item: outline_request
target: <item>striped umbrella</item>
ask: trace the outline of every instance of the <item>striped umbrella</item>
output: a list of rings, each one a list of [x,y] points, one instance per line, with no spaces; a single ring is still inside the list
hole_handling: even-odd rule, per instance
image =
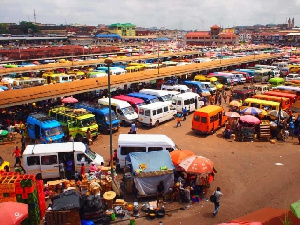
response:
[[[249,115],[257,115],[262,114],[262,110],[258,108],[254,107],[248,107],[242,110],[241,111],[240,113],[242,114]]]

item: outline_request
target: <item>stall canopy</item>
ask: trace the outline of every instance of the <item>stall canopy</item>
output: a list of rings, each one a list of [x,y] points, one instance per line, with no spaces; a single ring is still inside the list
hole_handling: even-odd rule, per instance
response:
[[[157,186],[161,180],[163,181],[166,193],[169,187],[173,186],[174,182],[174,166],[171,159],[169,152],[166,150],[160,150],[162,151],[142,152],[135,152],[129,153],[129,157],[132,165],[132,169],[135,186],[138,191],[139,196],[157,194]]]

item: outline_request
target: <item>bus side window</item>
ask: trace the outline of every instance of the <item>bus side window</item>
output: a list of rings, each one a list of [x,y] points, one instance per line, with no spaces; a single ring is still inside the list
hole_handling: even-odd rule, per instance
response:
[[[214,116],[214,121],[218,121],[218,117],[219,119],[218,114],[217,114],[215,115]]]
[[[214,120],[214,117],[212,115],[210,118],[210,122],[211,124]]]
[[[29,166],[36,165],[40,165],[40,160],[39,156],[29,156],[31,157],[27,157],[27,165]]]
[[[57,155],[49,155],[47,156],[43,156],[41,157],[42,165],[50,165],[57,164]]]
[[[161,147],[148,147],[148,152],[155,151],[163,150],[163,148]]]

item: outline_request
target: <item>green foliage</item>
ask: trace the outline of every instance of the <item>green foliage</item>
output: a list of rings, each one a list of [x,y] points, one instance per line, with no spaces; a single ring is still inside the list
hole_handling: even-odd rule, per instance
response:
[[[23,32],[25,34],[39,33],[40,31],[39,26],[36,25],[31,22],[23,21],[22,21],[19,23],[20,27],[20,28]]]
[[[1,23],[0,26],[0,34],[8,34],[9,33],[8,26],[6,23]]]

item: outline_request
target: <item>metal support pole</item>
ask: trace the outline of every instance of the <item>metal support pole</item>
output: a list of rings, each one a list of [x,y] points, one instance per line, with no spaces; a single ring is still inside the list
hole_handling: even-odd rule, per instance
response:
[[[112,142],[112,121],[111,104],[111,95],[110,78],[110,65],[112,64],[112,60],[108,59],[106,59],[105,62],[108,68],[108,90],[109,106],[109,115],[110,131],[110,159],[111,173],[112,179],[114,179],[113,166],[113,159]]]

